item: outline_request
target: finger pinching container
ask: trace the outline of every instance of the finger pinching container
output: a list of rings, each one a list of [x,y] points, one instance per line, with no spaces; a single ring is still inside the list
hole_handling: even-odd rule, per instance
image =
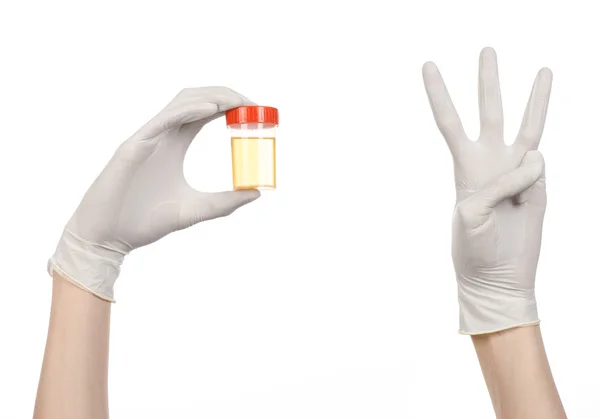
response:
[[[231,134],[232,165],[233,175],[233,186],[234,190],[253,189],[276,189],[276,128],[278,124],[278,110],[272,107],[262,106],[242,106],[226,112],[226,122]]]

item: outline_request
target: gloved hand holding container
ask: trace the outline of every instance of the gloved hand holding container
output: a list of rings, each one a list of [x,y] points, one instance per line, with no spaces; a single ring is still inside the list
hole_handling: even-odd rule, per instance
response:
[[[272,107],[262,106],[243,106],[231,110],[226,113],[226,121],[231,133],[232,165],[233,175],[233,186],[234,190],[253,189],[276,189],[276,128],[278,124],[278,110]]]

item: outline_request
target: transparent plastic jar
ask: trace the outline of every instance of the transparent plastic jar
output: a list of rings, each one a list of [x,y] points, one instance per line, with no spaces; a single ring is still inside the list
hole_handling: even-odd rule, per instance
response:
[[[267,190],[276,188],[276,128],[278,124],[278,110],[272,107],[260,106],[243,106],[231,110],[226,113],[226,121],[231,134],[232,165],[233,175],[233,186],[234,190],[252,189]]]

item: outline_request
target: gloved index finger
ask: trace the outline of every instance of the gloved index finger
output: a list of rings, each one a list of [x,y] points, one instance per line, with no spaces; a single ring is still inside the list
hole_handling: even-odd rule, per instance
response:
[[[161,133],[188,123],[199,121],[203,121],[208,122],[226,111],[241,106],[254,104],[248,98],[231,89],[226,87],[217,86],[215,87],[204,87],[183,89],[165,108],[142,128],[136,135],[143,139],[149,139]]]
[[[254,105],[256,104],[243,95],[230,88],[221,86],[210,86],[208,87],[187,88],[181,91],[178,95],[176,99],[181,99],[182,102],[211,103],[215,104],[218,108],[218,112],[226,111],[233,108],[246,105]]]
[[[428,62],[424,64],[422,71],[424,83],[434,118],[439,129],[446,141],[453,155],[457,154],[461,142],[467,140],[467,137],[458,114],[454,106],[442,77],[436,65],[432,62]]]

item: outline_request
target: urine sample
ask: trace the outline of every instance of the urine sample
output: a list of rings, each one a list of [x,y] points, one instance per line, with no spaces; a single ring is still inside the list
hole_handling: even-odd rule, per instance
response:
[[[267,190],[276,188],[276,137],[275,132],[278,125],[278,110],[272,107],[260,106],[243,106],[231,110],[226,113],[226,121],[231,133],[232,167],[233,175],[233,186],[234,190],[254,189]]]

